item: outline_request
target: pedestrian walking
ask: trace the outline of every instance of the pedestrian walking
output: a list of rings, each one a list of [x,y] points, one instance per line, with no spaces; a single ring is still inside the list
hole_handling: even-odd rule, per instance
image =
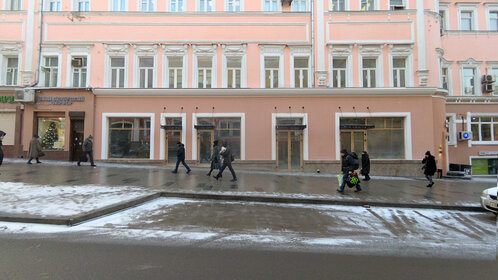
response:
[[[210,160],[211,163],[210,170],[206,175],[209,176],[211,176],[212,171],[216,169],[216,170],[220,169],[221,162],[220,155],[220,150],[221,150],[218,144],[219,143],[216,139],[213,143],[213,151]]]
[[[84,140],[82,150],[83,150],[83,154],[76,165],[80,166],[81,162],[87,162],[89,157],[90,162],[92,167],[96,167],[95,162],[94,164],[93,149],[93,138],[95,138],[91,135]]]
[[[370,174],[370,162],[369,153],[368,155],[367,151],[363,151],[362,154],[361,163],[362,161],[362,168],[360,173],[363,175],[364,175],[364,179],[365,181],[369,181],[370,179],[369,172]]]
[[[41,163],[41,160],[40,162],[39,158],[44,155],[42,151],[42,147],[40,142],[39,140],[39,136],[35,134],[31,140],[30,142],[28,154],[29,159],[27,163],[28,164],[32,164],[31,161],[35,158],[37,163]]]
[[[0,130],[0,166],[2,165],[4,157],[4,154],[2,146],[3,146],[3,140],[6,135],[6,133],[5,132]]]
[[[191,171],[190,167],[186,164],[185,159],[185,149],[184,144],[180,143],[182,142],[177,142],[178,149],[177,150],[177,160],[175,170],[171,172],[173,173],[177,173],[178,172],[179,164],[182,163],[182,165],[187,169],[187,173],[188,175]]]
[[[431,156],[430,150],[425,153],[425,158],[421,161],[424,165],[422,168],[424,171],[425,176],[429,182],[428,186],[426,187],[431,188],[434,184],[432,177],[436,173],[437,169],[435,158],[432,154]]]
[[[354,159],[353,155],[349,153],[345,148],[341,152],[341,159],[342,157],[341,166],[341,170],[343,174],[341,186],[336,190],[342,194],[349,179],[355,178],[352,183],[350,181],[351,186],[355,185],[356,189],[355,192],[361,191],[361,187],[355,171],[358,167],[359,169],[359,164],[358,159]]]
[[[231,148],[225,140],[220,151],[220,155],[222,156],[223,160],[223,164],[219,171],[219,173],[213,177],[217,180],[222,176],[223,171],[228,167],[232,175],[232,180],[230,181],[234,182],[237,181],[237,178],[234,170],[232,166],[232,162],[234,161],[234,156],[233,156]]]

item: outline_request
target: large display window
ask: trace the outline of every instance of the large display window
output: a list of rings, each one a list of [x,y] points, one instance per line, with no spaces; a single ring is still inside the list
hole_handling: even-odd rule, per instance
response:
[[[221,146],[222,141],[226,141],[231,147],[233,156],[238,159],[240,159],[241,151],[241,118],[199,118],[196,127],[198,132],[199,154],[200,163],[209,163],[212,150],[212,144],[214,140],[219,140]]]
[[[65,138],[66,120],[63,113],[59,115],[47,116],[42,115],[37,117],[37,125],[38,129],[37,134],[39,135],[42,149],[47,150],[60,151],[64,150],[65,142]]]
[[[150,158],[150,138],[151,122],[150,118],[125,118],[120,117],[116,118],[109,118],[109,133],[110,137],[109,146],[109,158]]]

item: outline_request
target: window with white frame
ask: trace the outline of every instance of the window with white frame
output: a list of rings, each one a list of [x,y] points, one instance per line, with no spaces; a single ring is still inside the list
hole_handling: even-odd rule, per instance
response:
[[[71,69],[72,87],[79,88],[86,87],[87,85],[87,57],[83,56],[77,57],[79,56],[74,56],[71,60]]]
[[[361,10],[362,11],[370,11],[375,10],[375,0],[361,0],[361,6],[360,4]]]
[[[291,11],[296,12],[304,12],[309,10],[308,4],[308,0],[293,0],[291,4]]]
[[[152,57],[140,57],[138,58],[139,64],[139,87],[142,88],[151,88],[153,87],[154,79],[154,58]]]
[[[48,57],[44,57],[42,67],[42,72],[44,84],[45,87],[56,87],[58,84],[58,71],[59,73],[58,65],[59,61],[57,56],[46,56]]]
[[[271,56],[267,56],[264,58],[265,74],[265,88],[277,88],[279,87],[279,83],[280,61],[280,57]]]
[[[111,0],[112,2],[112,11],[126,11],[127,9],[128,0]]]
[[[405,5],[404,0],[390,0],[389,4],[390,8],[390,10],[404,9],[405,7]]]
[[[5,0],[6,2],[6,10],[21,10],[22,6],[22,0]]]
[[[113,88],[124,88],[125,86],[125,57],[110,57],[110,72],[111,70],[110,76],[111,80],[110,85]]]
[[[225,10],[231,12],[238,12],[244,9],[243,8],[242,6],[243,4],[242,0],[225,0],[226,6]]]
[[[496,10],[492,10],[494,11],[489,11],[489,30],[494,31],[498,31],[498,11]]]
[[[474,26],[474,13],[471,11],[466,10],[460,12],[460,30],[467,31],[471,31],[475,29]]]
[[[215,0],[197,0],[198,2],[198,11],[205,12],[209,12],[214,11],[216,7]]]
[[[309,75],[310,72],[309,67],[309,57],[299,56],[295,56],[294,59],[294,87],[297,88],[306,88],[310,86]]]
[[[45,9],[46,11],[50,11],[54,12],[61,11],[61,1],[63,0],[47,0],[49,1],[45,1]]]
[[[183,61],[184,57],[182,56],[169,56],[167,57],[168,65],[168,87],[171,88],[182,88],[183,86]]]
[[[184,5],[187,0],[169,0],[169,11],[172,12],[183,12],[185,9]]]
[[[486,142],[498,142],[498,115],[494,116],[471,116],[471,129],[473,136],[473,141]]]
[[[333,11],[345,11],[346,9],[346,0],[331,0],[331,4],[330,9]]]
[[[332,86],[335,88],[343,88],[347,86],[346,84],[347,66],[347,58],[343,57],[337,57],[332,59],[332,67]]]
[[[365,87],[376,87],[377,66],[377,59],[375,58],[363,58],[362,61],[362,73],[363,77],[362,86]]]
[[[476,77],[476,69],[473,67],[465,67],[462,69],[463,85],[463,94],[466,95],[475,95],[476,93],[475,83]]]
[[[197,59],[197,74],[198,88],[211,88],[212,86],[213,72],[213,57],[211,56],[198,56]]]
[[[18,83],[18,73],[19,75],[18,66],[19,62],[18,57],[6,57],[5,80],[4,84],[7,85],[17,85]]]
[[[407,59],[405,58],[393,58],[392,64],[393,66],[393,87],[406,87],[406,83],[407,79],[406,74],[407,76]]]
[[[441,69],[441,70],[442,88],[448,90],[449,90],[449,71],[448,67],[444,67],[444,65]]]
[[[279,11],[280,0],[264,0],[264,11],[270,12],[274,12]]]
[[[440,21],[440,32],[441,34],[445,31],[447,30],[446,21],[446,10],[441,10],[439,11]]]
[[[226,58],[227,80],[227,87],[230,88],[241,88],[242,74],[242,63],[243,57],[229,56]]]
[[[73,10],[76,11],[84,12],[86,11],[90,11],[90,0],[73,0]]]
[[[489,72],[490,75],[494,76],[494,81],[495,89],[493,93],[493,95],[498,95],[498,67],[494,68],[494,67],[490,69]]]
[[[155,10],[155,0],[138,0],[139,6],[139,10],[143,12],[151,12]]]

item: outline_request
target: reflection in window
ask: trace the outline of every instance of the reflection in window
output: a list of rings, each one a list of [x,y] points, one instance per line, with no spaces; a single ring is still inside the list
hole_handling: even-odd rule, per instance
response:
[[[233,154],[235,158],[240,158],[241,144],[241,118],[199,118],[197,123],[201,125],[210,125],[214,126],[214,139],[220,141],[220,143],[223,141],[227,141],[231,148]]]
[[[61,117],[38,117],[37,123],[38,125],[38,135],[40,136],[42,149],[47,150],[64,150],[65,138],[65,119],[62,114]]]
[[[109,118],[109,148],[110,158],[150,158],[150,138],[151,122],[150,118]]]

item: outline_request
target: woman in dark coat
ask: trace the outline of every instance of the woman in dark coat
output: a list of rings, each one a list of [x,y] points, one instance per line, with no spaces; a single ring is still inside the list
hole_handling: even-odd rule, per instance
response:
[[[370,180],[370,175],[369,177],[370,169],[370,161],[369,154],[365,151],[363,151],[361,160],[362,164],[361,175],[362,173],[365,177],[364,180],[366,181]]]
[[[221,166],[220,152],[220,148],[218,144],[219,143],[216,139],[213,143],[213,147],[212,154],[210,159],[211,163],[210,170],[207,175],[207,176],[211,176],[212,171],[215,169],[217,169],[218,170]]]
[[[3,143],[2,143],[4,138],[6,134],[5,132],[0,130],[0,166],[2,165],[4,156],[3,149],[2,150]]]
[[[432,181],[432,176],[436,173],[437,169],[435,158],[432,154],[431,156],[430,150],[425,153],[425,158],[421,161],[424,165],[422,168],[424,171],[425,176],[429,182],[430,183],[426,186],[429,188],[433,186],[434,184],[433,179]]]
[[[41,163],[41,161],[39,161],[39,157],[42,156],[42,148],[39,140],[39,136],[35,134],[30,142],[28,154],[29,159],[27,163],[30,164],[33,159],[37,159],[36,160],[37,163]]]

